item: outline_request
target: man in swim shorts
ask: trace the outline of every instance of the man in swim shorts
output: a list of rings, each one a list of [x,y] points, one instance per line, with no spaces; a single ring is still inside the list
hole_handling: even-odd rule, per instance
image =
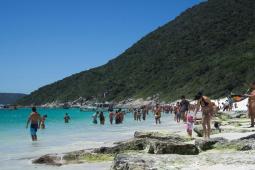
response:
[[[183,122],[186,122],[186,117],[188,112],[189,106],[190,104],[188,100],[186,100],[184,94],[183,96],[181,96],[180,108],[181,120],[182,118]]]
[[[32,112],[28,118],[26,126],[27,129],[30,122],[30,131],[32,139],[32,141],[37,141],[37,137],[36,133],[38,128],[39,130],[41,123],[41,119],[42,121],[40,114],[39,115],[36,111],[36,107],[32,107]]]

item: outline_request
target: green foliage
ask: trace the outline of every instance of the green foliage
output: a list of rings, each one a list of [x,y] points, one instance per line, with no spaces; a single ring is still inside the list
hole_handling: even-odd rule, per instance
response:
[[[62,101],[72,100],[81,96],[89,98],[96,96],[104,100],[119,100],[131,97],[141,97],[145,98],[155,94],[159,94],[161,98],[168,101],[177,99],[183,94],[192,98],[197,91],[202,90],[207,95],[211,97],[221,97],[230,93],[230,92],[241,93],[247,90],[247,83],[254,81],[255,69],[255,0],[209,0],[189,9],[172,21],[154,31],[143,38],[115,59],[100,67],[76,74],[54,83],[43,87],[33,92],[18,102],[20,104],[40,104],[57,100]],[[105,99],[101,98],[106,90],[108,93]]]

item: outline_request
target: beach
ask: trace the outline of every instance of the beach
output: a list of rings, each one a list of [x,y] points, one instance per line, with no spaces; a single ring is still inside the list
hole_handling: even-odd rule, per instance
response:
[[[98,163],[65,165],[60,167],[55,167],[42,165],[32,164],[32,160],[43,155],[53,153],[63,153],[82,149],[95,148],[101,146],[109,146],[114,142],[127,139],[132,138],[135,131],[148,131],[152,130],[157,131],[178,131],[180,132],[184,130],[184,124],[176,124],[173,119],[173,115],[167,114],[162,114],[162,125],[155,125],[152,114],[150,113],[146,121],[138,122],[134,121],[132,113],[126,113],[124,124],[116,125],[110,125],[108,117],[108,113],[105,113],[106,118],[106,122],[104,126],[98,124],[96,125],[92,124],[92,112],[82,112],[78,109],[57,109],[39,108],[38,111],[41,115],[47,114],[46,125],[46,129],[38,131],[38,141],[32,143],[29,130],[25,128],[27,117],[31,111],[30,109],[21,109],[15,110],[0,110],[1,119],[0,120],[0,132],[1,136],[0,145],[0,149],[1,153],[0,158],[0,169],[11,170],[22,168],[23,169],[70,169],[91,169],[91,166],[97,169],[109,169],[111,165],[111,162],[104,163]],[[71,117],[70,123],[65,124],[63,118],[66,111]]]
[[[113,160],[97,161],[77,163],[77,161],[66,163],[61,166],[56,166],[41,164],[35,164],[31,162],[47,154],[56,154],[64,160],[63,156],[71,154],[80,150],[84,151],[102,147],[114,147],[118,141],[128,141],[134,138],[134,134],[140,132],[145,133],[160,133],[156,135],[163,139],[166,135],[170,137],[173,135],[178,135],[192,145],[203,138],[197,136],[201,130],[201,126],[195,126],[193,133],[193,137],[190,141],[185,130],[186,125],[182,122],[177,124],[174,119],[174,115],[170,113],[162,113],[161,124],[156,125],[154,118],[153,113],[149,112],[146,121],[134,121],[133,114],[128,112],[125,114],[125,118],[122,124],[110,124],[107,111],[104,114],[106,118],[105,125],[95,124],[92,123],[92,116],[95,112],[83,112],[76,108],[65,109],[57,108],[38,108],[38,112],[42,115],[47,115],[46,123],[46,128],[38,130],[38,141],[32,142],[30,138],[29,128],[25,129],[25,124],[28,116],[31,112],[30,108],[20,108],[17,110],[10,110],[4,109],[0,110],[1,117],[0,122],[1,137],[0,144],[0,150],[2,154],[0,156],[0,169],[6,170],[23,169],[31,170],[36,169],[52,170],[57,169],[64,170],[69,169],[74,170],[95,169],[102,170],[111,169],[114,164]],[[159,154],[153,155],[144,154],[132,152],[131,155],[124,155],[131,165],[133,160],[137,160],[136,156],[150,162],[151,159],[158,164],[152,166],[160,167],[165,166],[167,167],[162,169],[186,169],[184,168],[203,169],[206,165],[208,169],[216,169],[220,168],[233,169],[233,165],[228,164],[228,159],[240,159],[244,163],[251,159],[250,155],[254,151],[242,152],[229,152],[229,148],[224,151],[214,150],[206,152],[202,152],[196,156],[170,154],[164,155]],[[220,113],[223,122],[223,133],[218,133],[214,128],[212,138],[223,138],[229,141],[236,140],[246,136],[254,134],[253,129],[246,128],[250,125],[246,109],[247,100],[237,103],[237,108],[229,112]],[[176,159],[191,161],[197,166],[186,165],[181,161],[176,163]],[[70,123],[64,123],[64,116],[67,112],[71,118]],[[216,165],[212,165],[211,161],[207,161],[206,158],[219,161]],[[243,165],[238,166],[236,165],[235,169],[242,169]],[[175,163],[173,166],[164,161]],[[203,163],[194,163],[201,159]],[[226,99],[220,99],[219,102],[224,102]],[[249,164],[250,168],[255,168],[252,164]],[[240,116],[243,118],[235,118]],[[242,157],[239,156],[241,153]]]

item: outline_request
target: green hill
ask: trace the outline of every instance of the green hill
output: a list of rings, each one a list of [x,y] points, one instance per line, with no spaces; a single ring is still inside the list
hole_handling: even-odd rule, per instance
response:
[[[184,94],[192,98],[198,90],[203,90],[205,94],[211,97],[220,97],[233,92],[239,93],[247,90],[247,83],[255,80],[255,0],[209,0],[193,7],[187,10],[174,20],[161,27],[147,35],[128,49],[121,55],[102,66],[76,74],[54,83],[43,87],[33,92],[19,101],[19,104],[39,104],[58,100],[63,101],[75,99],[81,96],[89,98],[92,96],[102,97],[104,92],[108,92],[106,96],[106,100],[119,100],[131,97],[137,98],[142,97],[144,98],[155,94],[159,94],[162,100],[173,100]]]

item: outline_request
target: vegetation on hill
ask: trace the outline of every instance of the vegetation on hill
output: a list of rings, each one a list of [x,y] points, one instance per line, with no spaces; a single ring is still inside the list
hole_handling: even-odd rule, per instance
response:
[[[62,80],[43,87],[33,92],[19,101],[18,104],[40,104],[57,100],[62,101],[75,99],[81,96],[88,98],[95,96],[102,99],[105,92],[107,92],[105,100],[119,100],[131,97],[137,98],[141,97],[145,98],[158,93],[162,100],[174,100],[184,93],[189,97],[193,97],[197,91],[204,91],[205,94],[211,97],[221,97],[230,93],[230,92],[241,93],[247,90],[247,83],[255,80],[255,0],[209,0],[187,10],[174,20],[152,32],[140,40],[118,57],[99,67],[73,75]]]

